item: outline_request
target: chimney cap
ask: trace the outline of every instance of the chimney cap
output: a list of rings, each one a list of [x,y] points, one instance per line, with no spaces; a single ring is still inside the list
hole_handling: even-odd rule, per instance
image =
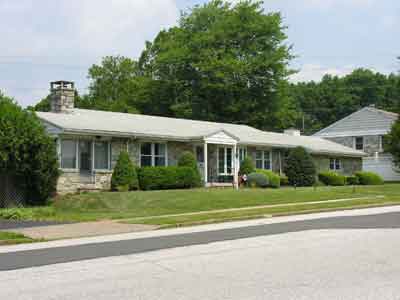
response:
[[[74,83],[73,81],[59,80],[58,81],[54,81],[50,83],[51,89],[51,90],[58,89],[74,89]]]
[[[297,129],[293,128],[289,128],[289,129],[284,130],[284,134],[290,135],[293,136],[301,136],[301,131]]]

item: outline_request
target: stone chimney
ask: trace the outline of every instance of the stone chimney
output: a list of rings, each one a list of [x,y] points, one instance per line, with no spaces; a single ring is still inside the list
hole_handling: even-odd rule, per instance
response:
[[[50,103],[51,101],[51,112],[60,113],[65,113],[69,109],[74,109],[74,98],[75,94],[74,83],[69,81],[55,81],[50,83],[51,98]]]
[[[293,136],[301,136],[301,134],[300,130],[292,128],[284,130],[284,134],[290,135]]]

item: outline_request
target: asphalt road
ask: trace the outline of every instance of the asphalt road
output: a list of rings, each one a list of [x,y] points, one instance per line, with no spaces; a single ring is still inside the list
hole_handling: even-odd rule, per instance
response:
[[[372,215],[335,217],[273,224],[200,232],[166,236],[146,238],[90,244],[53,248],[40,249],[7,253],[0,253],[0,271],[17,269],[61,263],[108,257],[122,256],[179,247],[206,244],[223,241],[229,241],[255,237],[262,237],[297,232],[326,229],[391,229],[400,228],[400,212],[387,213]],[[400,273],[399,275],[399,285],[400,283]]]
[[[31,268],[0,272],[0,299],[27,300],[37,299],[44,300],[73,300],[77,299],[94,300],[225,300],[283,300],[287,299],[300,300],[331,300],[400,299],[400,259],[399,255],[400,243],[400,229],[351,229],[345,230],[332,229],[328,230],[311,230],[225,241],[199,245],[162,250],[131,255],[118,256]]]

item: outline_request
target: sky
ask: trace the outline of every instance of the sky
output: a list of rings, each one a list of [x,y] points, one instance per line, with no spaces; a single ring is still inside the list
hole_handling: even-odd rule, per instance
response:
[[[181,11],[197,4],[205,3],[205,0],[0,0],[0,90],[7,95],[13,97],[23,106],[34,104],[49,93],[49,81],[64,80],[74,81],[80,93],[86,93],[88,84],[87,71],[91,65],[100,63],[102,57],[110,55],[122,55],[138,59],[146,40],[152,40],[160,30],[176,25]],[[284,22],[287,27],[288,43],[293,46],[293,54],[297,56],[292,62],[291,67],[300,71],[289,79],[295,82],[300,81],[319,80],[326,73],[342,76],[359,67],[369,68],[386,74],[399,71],[400,65],[395,58],[400,55],[400,0],[264,0],[265,11],[281,12]]]

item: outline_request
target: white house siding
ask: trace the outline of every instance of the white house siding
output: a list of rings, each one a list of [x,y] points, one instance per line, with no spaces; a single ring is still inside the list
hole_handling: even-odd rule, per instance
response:
[[[374,172],[380,175],[386,181],[400,181],[400,170],[394,166],[393,161],[391,155],[387,154],[382,154],[375,157],[369,157],[363,158],[363,170],[366,171]]]

